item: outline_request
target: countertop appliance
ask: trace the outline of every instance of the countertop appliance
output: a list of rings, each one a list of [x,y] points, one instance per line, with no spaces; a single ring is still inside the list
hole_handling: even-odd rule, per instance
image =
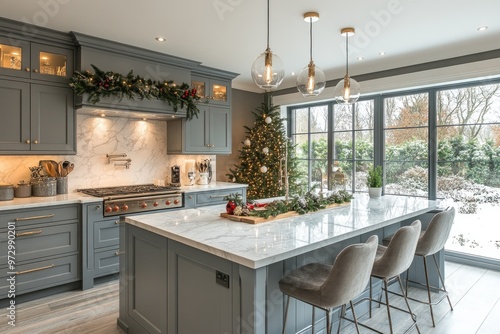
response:
[[[180,186],[181,183],[180,178],[180,167],[177,165],[171,167],[171,184],[174,186]]]
[[[144,184],[142,185],[136,185],[96,188],[80,189],[77,191],[93,196],[103,198],[103,216],[110,216],[123,215],[130,213],[139,213],[176,208],[184,207],[183,193],[179,187],[165,186],[157,186],[153,184]]]

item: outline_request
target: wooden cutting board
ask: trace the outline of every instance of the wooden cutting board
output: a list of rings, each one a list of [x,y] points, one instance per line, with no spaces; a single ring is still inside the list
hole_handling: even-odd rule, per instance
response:
[[[226,218],[233,221],[241,222],[251,224],[256,224],[270,221],[280,219],[287,218],[300,215],[295,211],[290,211],[282,214],[280,214],[274,217],[272,216],[268,218],[259,217],[253,216],[236,216],[231,214],[225,213],[220,213],[220,217]],[[324,209],[328,209],[340,207],[344,207],[350,205],[348,201],[347,203],[337,204],[331,204]]]

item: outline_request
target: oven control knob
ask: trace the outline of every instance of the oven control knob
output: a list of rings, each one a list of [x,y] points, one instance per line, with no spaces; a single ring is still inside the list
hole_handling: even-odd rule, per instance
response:
[[[109,213],[113,211],[112,207],[108,205],[106,205],[105,210],[105,212]]]
[[[117,205],[115,205],[112,210],[115,212],[118,212],[120,209],[121,208]]]
[[[174,204],[179,204],[180,201],[177,199],[175,199],[174,202]]]
[[[168,200],[164,203],[167,205],[170,205],[171,204],[170,200]]]
[[[147,203],[144,202],[140,204],[141,208],[145,209],[146,207],[147,209]]]
[[[121,209],[123,210],[121,211],[127,211],[129,207],[127,204],[123,204],[125,205],[122,205]]]
[[[159,203],[155,201],[153,204],[154,207],[156,207],[160,204]]]

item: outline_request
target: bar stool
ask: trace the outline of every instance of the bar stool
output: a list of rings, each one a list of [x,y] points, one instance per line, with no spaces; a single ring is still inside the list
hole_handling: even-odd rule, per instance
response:
[[[290,296],[313,306],[312,330],[314,334],[314,311],[315,307],[326,311],[327,333],[331,333],[331,327],[330,317],[332,308],[342,306],[341,316],[345,313],[346,303],[350,303],[356,328],[359,334],[358,325],[353,306],[352,300],[364,291],[369,280],[375,257],[378,241],[378,237],[374,234],[364,243],[347,246],[336,257],[333,266],[319,263],[307,264],[292,271],[279,281],[279,288],[287,297],[286,308],[282,333],[284,334],[290,300]],[[339,320],[339,332],[340,330],[342,316]]]
[[[418,219],[410,225],[399,228],[390,241],[387,247],[379,244],[372,271],[371,276],[383,280],[385,295],[386,302],[376,301],[378,303],[386,305],[389,322],[390,332],[392,334],[393,330],[390,308],[392,307],[405,312],[409,313],[412,319],[413,323],[409,329],[415,326],[419,334],[420,332],[416,321],[416,317],[412,312],[401,283],[400,274],[406,271],[412,263],[421,229],[421,223]],[[389,301],[388,290],[389,281],[397,280],[403,294],[401,295],[405,300],[408,311],[390,305]],[[372,283],[370,277],[370,306],[369,313],[371,318],[372,312]],[[375,331],[373,328],[369,328]]]
[[[406,295],[408,299],[429,305],[433,328],[435,327],[435,323],[432,306],[441,302],[446,297],[450,306],[450,310],[454,310],[445,286],[444,281],[437,262],[435,254],[443,249],[450,234],[455,215],[455,208],[449,207],[444,211],[433,216],[426,230],[421,233],[415,253],[416,256],[421,256],[423,260],[426,282],[425,284],[409,280],[407,273],[406,286]],[[428,302],[413,298],[408,297],[408,288],[409,282],[415,283],[427,287]],[[440,280],[443,287],[439,288],[430,286],[429,281],[427,262],[427,257],[432,255],[438,274]],[[443,295],[433,302],[431,296],[431,288],[438,291],[443,292]]]

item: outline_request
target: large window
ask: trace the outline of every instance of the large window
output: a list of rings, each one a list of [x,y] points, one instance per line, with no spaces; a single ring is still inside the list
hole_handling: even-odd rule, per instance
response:
[[[332,165],[341,167],[343,172],[346,176],[346,188],[355,191],[367,191],[366,182],[367,170],[373,162],[374,156],[373,146],[374,140],[374,100],[363,100],[351,106],[346,106],[335,104],[333,110],[333,144],[334,149]]]
[[[365,183],[367,167],[373,163],[384,165],[384,194],[420,196],[438,200],[442,206],[454,206],[457,210],[454,226],[446,247],[448,254],[466,254],[480,257],[484,263],[491,261],[500,266],[500,181],[500,79],[492,81],[435,87],[413,91],[367,96],[350,107],[342,106],[332,102],[308,106],[288,107],[288,113],[292,126],[289,130],[294,141],[310,186],[317,184],[324,188],[333,189],[332,168],[340,167],[346,175],[347,181],[346,188],[354,192],[367,192]]]
[[[309,185],[309,189],[315,186],[325,190],[328,186],[328,105],[321,105],[308,107],[292,109],[291,112],[291,137],[293,142],[296,146],[296,155],[299,160],[299,167],[302,173],[308,179],[303,182]]]
[[[494,84],[437,91],[437,142],[438,146],[437,169],[437,195],[444,203],[457,207],[457,213],[451,235],[445,249],[500,259],[500,206],[500,84]]]
[[[427,93],[406,95],[384,98],[384,105],[385,169],[385,194],[412,195],[427,196],[428,192],[427,172],[428,162],[428,114],[429,98]]]

